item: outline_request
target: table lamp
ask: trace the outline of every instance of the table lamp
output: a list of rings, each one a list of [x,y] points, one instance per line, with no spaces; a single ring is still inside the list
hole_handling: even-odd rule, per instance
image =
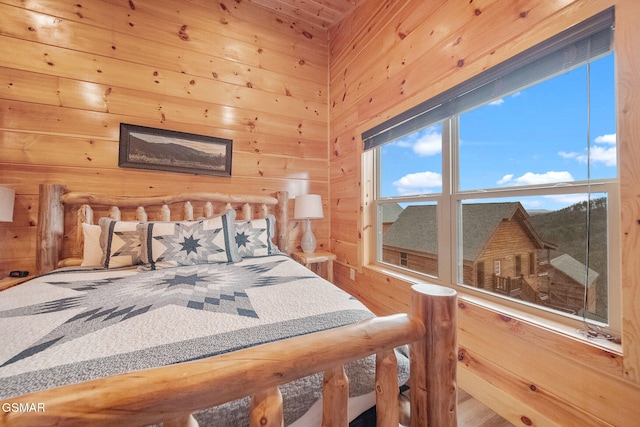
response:
[[[302,237],[301,246],[304,253],[314,253],[316,246],[316,239],[311,229],[310,220],[313,219],[323,218],[323,213],[321,195],[311,194],[297,196],[295,200],[294,219],[306,219],[307,221],[306,229]]]
[[[13,220],[14,201],[15,197],[15,191],[13,188],[1,185],[0,186],[0,222],[12,222]],[[0,267],[0,279],[4,277],[4,272]]]

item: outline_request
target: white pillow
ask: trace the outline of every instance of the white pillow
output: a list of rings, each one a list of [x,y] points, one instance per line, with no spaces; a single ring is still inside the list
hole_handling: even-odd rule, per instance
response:
[[[83,234],[84,238],[83,259],[81,266],[101,266],[102,250],[100,244],[101,227],[97,225],[82,223]]]

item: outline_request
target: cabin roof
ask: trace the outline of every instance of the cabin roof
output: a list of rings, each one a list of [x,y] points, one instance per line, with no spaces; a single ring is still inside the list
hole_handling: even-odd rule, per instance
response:
[[[392,223],[396,221],[401,213],[403,212],[403,208],[397,203],[385,203],[381,205],[381,213],[382,223]]]
[[[584,285],[585,265],[574,258],[567,254],[564,254],[550,260],[551,265],[556,269],[562,272],[578,283]],[[588,286],[592,285],[596,281],[600,274],[590,268],[588,269]]]
[[[519,202],[507,202],[503,203],[480,203],[463,205],[463,259],[468,260],[476,260],[487,243],[502,221],[515,219],[522,222],[528,234],[538,248],[557,248],[554,244],[543,241],[528,220],[529,216]],[[437,253],[437,238],[436,205],[412,205],[405,208],[395,221],[383,235],[383,245],[411,251],[427,253]]]

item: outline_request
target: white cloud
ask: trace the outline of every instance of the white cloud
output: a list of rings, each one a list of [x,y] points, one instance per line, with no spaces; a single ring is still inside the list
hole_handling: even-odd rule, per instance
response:
[[[411,148],[415,154],[426,157],[440,154],[442,150],[442,134],[432,127],[404,137],[398,140],[394,143],[399,147],[407,148]]]
[[[594,146],[591,150],[591,159],[593,163],[602,163],[606,166],[616,166],[617,160],[617,156],[616,147],[608,147]]]
[[[589,155],[590,155],[592,164],[601,163],[610,167],[615,167],[617,163],[616,138],[616,134],[604,134],[606,135],[599,136],[594,139],[595,143],[600,145],[594,145],[591,149]],[[562,151],[558,153],[561,157],[568,159],[574,159],[581,163],[586,164],[588,157],[586,153],[584,154],[573,152],[568,153]]]
[[[604,134],[606,135],[599,136],[595,138],[595,143],[608,144],[615,145],[616,143],[616,134]]]
[[[581,155],[580,153],[574,152],[567,152],[561,151],[557,154],[564,158],[569,159],[576,159],[581,162],[586,163],[586,155]]]
[[[498,181],[498,184],[505,185],[513,185],[518,186],[543,184],[574,181],[574,179],[570,173],[566,171],[551,171],[541,174],[537,174],[532,172],[528,172],[514,179],[514,175],[505,175],[502,179]]]
[[[588,196],[587,194],[560,194],[558,195],[548,195],[544,196],[544,198],[552,200],[557,204],[566,206],[581,203],[587,200]]]
[[[498,181],[497,182],[498,185],[502,185],[507,183],[511,181],[512,180],[514,175],[512,174],[508,174]]]
[[[494,106],[498,106],[501,105],[505,102],[505,98],[504,97],[490,102],[486,105]],[[518,96],[522,93],[520,92],[516,92],[508,96],[513,98]]]
[[[400,195],[415,194],[425,194],[433,192],[433,188],[440,188],[442,185],[442,178],[441,174],[434,172],[427,171],[408,174],[393,183]]]
[[[423,135],[417,140],[415,142],[413,146],[413,151],[417,154],[423,156],[431,156],[436,155],[440,153],[442,149],[442,137],[441,133],[437,132],[428,132]]]

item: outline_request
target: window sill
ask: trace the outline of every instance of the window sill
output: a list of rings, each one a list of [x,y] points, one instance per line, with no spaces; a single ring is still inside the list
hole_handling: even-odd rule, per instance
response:
[[[514,306],[520,305],[516,302],[510,303],[499,298],[481,293],[476,294],[471,290],[458,286],[443,283],[436,279],[430,281],[424,277],[411,275],[378,265],[363,265],[364,269],[405,282],[409,285],[418,284],[434,284],[454,288],[458,293],[459,301],[466,302],[491,311],[499,315],[509,317],[532,326],[540,330],[567,338],[613,354],[619,356],[623,355],[621,345],[603,338],[588,338],[585,333],[581,331],[581,326],[576,326],[577,321],[572,325],[555,320],[545,316],[545,312],[537,308],[532,310],[541,311],[539,315],[525,311],[526,307],[519,308]]]

